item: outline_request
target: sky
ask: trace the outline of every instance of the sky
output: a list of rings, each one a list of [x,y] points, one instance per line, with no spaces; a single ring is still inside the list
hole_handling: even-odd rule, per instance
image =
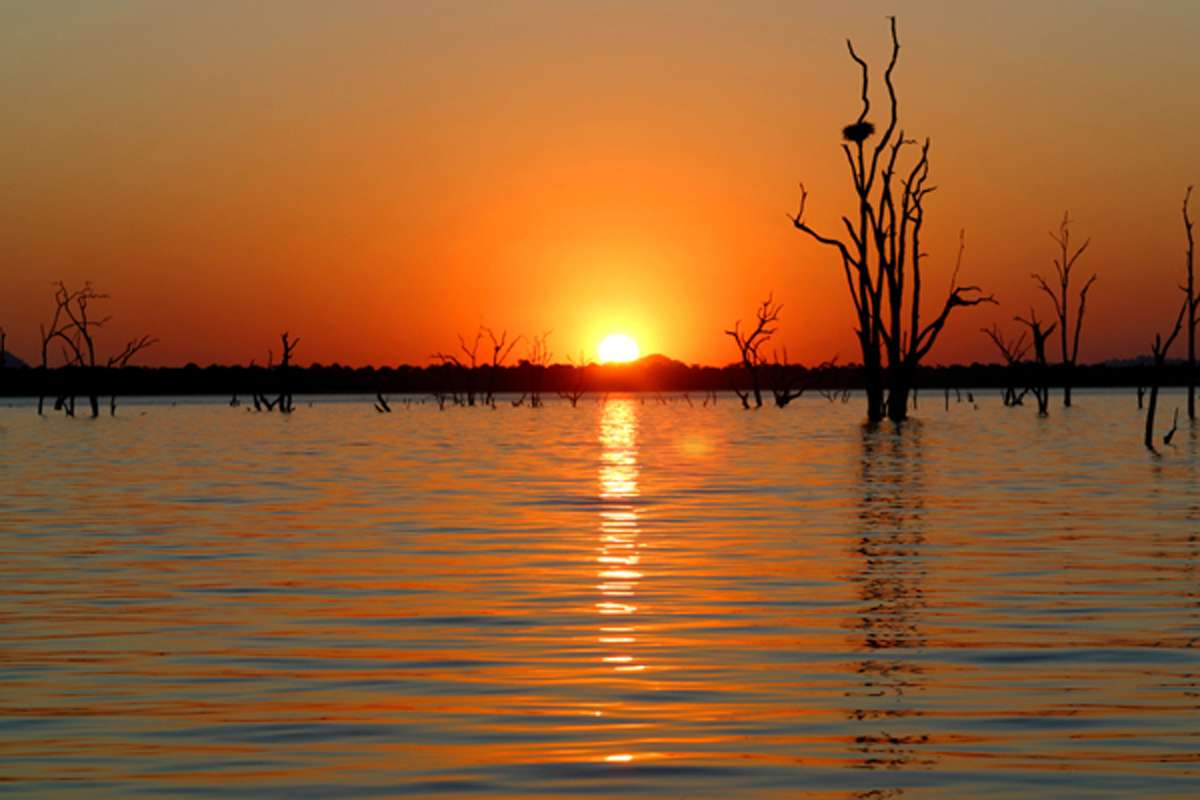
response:
[[[0,322],[16,355],[34,361],[57,279],[107,292],[103,353],[144,332],[161,339],[140,363],[262,363],[284,329],[301,338],[297,361],[355,365],[424,363],[482,324],[530,339],[546,331],[556,360],[591,358],[606,333],[627,332],[642,348],[692,363],[727,364],[737,353],[724,331],[770,294],[784,306],[775,344],[801,363],[858,359],[840,260],[790,226],[802,180],[810,191],[808,220],[832,231],[853,197],[838,136],[858,114],[858,74],[844,47],[847,36],[877,69],[888,56],[887,14],[897,13],[902,50],[896,78],[905,135],[931,139],[933,194],[927,203],[925,306],[941,306],[962,228],[967,244],[960,278],[994,293],[1000,305],[957,311],[928,362],[996,361],[981,328],[996,323],[1015,334],[1014,314],[1051,311],[1030,273],[1052,273],[1056,246],[1047,234],[1069,209],[1077,240],[1092,239],[1077,274],[1099,273],[1090,296],[1079,359],[1086,362],[1147,353],[1154,334],[1172,323],[1184,270],[1183,192],[1200,175],[1200,5],[1191,0],[1016,2],[575,2],[544,0],[461,2],[77,2],[9,0],[0,6]]]

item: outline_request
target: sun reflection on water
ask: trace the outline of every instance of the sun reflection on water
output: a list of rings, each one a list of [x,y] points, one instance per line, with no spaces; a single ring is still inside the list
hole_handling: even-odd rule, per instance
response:
[[[639,495],[637,448],[637,413],[630,400],[613,400],[605,403],[600,422],[599,441],[601,445],[599,473],[600,529],[597,557],[597,589],[601,597],[595,606],[603,621],[597,639],[604,648],[600,663],[616,672],[640,672],[646,668],[629,649],[637,643],[636,628],[633,624],[611,625],[615,616],[633,617],[638,610],[635,600],[639,582],[643,576],[639,570],[640,558],[639,525],[636,499]]]

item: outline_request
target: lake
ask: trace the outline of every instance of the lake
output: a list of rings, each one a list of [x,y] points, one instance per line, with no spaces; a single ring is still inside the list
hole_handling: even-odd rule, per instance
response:
[[[291,417],[232,409],[219,400],[123,401],[115,419],[37,418],[28,404],[0,409],[0,794],[24,797],[763,797],[898,798],[1027,797],[1194,797],[1200,794],[1200,435],[1184,423],[1172,447],[1146,452],[1133,392],[1077,391],[1076,406],[1039,420],[1032,408],[1005,409],[994,391],[963,403],[924,393],[910,424],[865,428],[861,397],[845,404],[807,395],[784,410],[743,411],[735,399],[620,397],[533,408],[446,408],[393,401],[394,414],[376,414],[367,398],[300,398]],[[1163,428],[1183,395],[1169,390],[1161,403]]]

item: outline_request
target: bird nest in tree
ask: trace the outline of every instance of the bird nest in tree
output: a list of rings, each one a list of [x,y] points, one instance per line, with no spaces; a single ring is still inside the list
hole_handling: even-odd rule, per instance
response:
[[[847,141],[857,143],[863,142],[875,132],[875,127],[871,122],[861,121],[845,126],[842,131],[843,138]]]

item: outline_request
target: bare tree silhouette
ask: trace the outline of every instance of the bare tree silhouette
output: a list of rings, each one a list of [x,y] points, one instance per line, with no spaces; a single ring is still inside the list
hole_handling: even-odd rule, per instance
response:
[[[1033,384],[1031,388],[1038,402],[1038,412],[1040,416],[1048,416],[1049,388],[1046,377],[1047,369],[1046,341],[1056,328],[1056,324],[1051,324],[1049,328],[1043,330],[1041,321],[1037,319],[1035,310],[1031,308],[1029,319],[1015,317],[1015,320],[1028,326],[1032,336],[1035,360],[1029,381]]]
[[[135,354],[157,343],[159,339],[146,335],[129,341],[121,352],[108,358],[106,366],[110,369],[124,369]],[[115,416],[116,410],[116,396],[115,387],[110,392],[110,416]]]
[[[76,394],[81,388],[88,398],[93,419],[99,416],[98,366],[110,369],[126,367],[133,356],[156,343],[157,339],[147,335],[131,340],[121,352],[98,364],[97,357],[96,334],[112,317],[96,318],[91,315],[91,307],[94,302],[107,299],[108,295],[97,292],[89,281],[77,290],[69,289],[61,280],[54,284],[55,310],[49,325],[41,327],[42,345],[41,352],[42,388],[39,392],[37,411],[40,416],[44,413],[45,381],[49,367],[49,348],[54,341],[60,345],[64,367],[73,371],[68,385],[60,384],[56,393],[55,410],[60,410],[69,416],[74,416]],[[110,401],[110,413],[115,414],[116,401],[114,393]]]
[[[1065,212],[1057,234],[1051,231],[1049,235],[1059,246],[1060,254],[1054,261],[1056,271],[1057,287],[1051,287],[1043,276],[1036,273],[1032,275],[1041,290],[1051,298],[1056,316],[1060,335],[1063,375],[1063,407],[1071,407],[1072,373],[1077,361],[1082,325],[1086,308],[1087,293],[1096,279],[1096,274],[1091,275],[1080,290],[1073,335],[1070,330],[1069,305],[1069,296],[1071,273],[1077,261],[1090,245],[1090,238],[1072,252],[1070,241],[1070,214]]]
[[[464,392],[466,405],[474,407],[476,403],[476,390],[474,381],[476,376],[478,363],[478,353],[484,333],[482,325],[476,332],[470,347],[462,334],[458,334],[460,349],[466,358],[465,362],[452,353],[437,352],[432,356],[443,364],[453,368],[455,372],[464,376]],[[454,402],[461,405],[463,401],[455,391]]]
[[[1187,239],[1186,266],[1187,319],[1187,411],[1189,420],[1195,420],[1196,416],[1195,402],[1196,388],[1196,327],[1198,322],[1197,307],[1200,301],[1194,278],[1194,244],[1193,225],[1189,211],[1190,199],[1194,186],[1188,185],[1182,205],[1182,215]]]
[[[498,338],[491,328],[484,327],[480,330],[487,333],[492,346],[492,356],[488,371],[488,383],[486,389],[484,401],[486,405],[495,408],[495,400],[494,396],[497,378],[502,367],[516,345],[523,338],[518,336],[509,341],[507,331],[503,331]]]
[[[930,352],[954,308],[995,301],[975,286],[959,286],[957,280],[963,249],[960,241],[958,260],[942,310],[930,323],[921,322],[922,261],[925,257],[920,240],[925,217],[924,200],[936,188],[929,184],[929,139],[919,147],[915,164],[903,175],[897,174],[899,155],[916,140],[906,139],[899,127],[898,102],[892,77],[900,50],[895,17],[890,18],[892,53],[883,76],[890,102],[889,123],[873,148],[865,148],[865,141],[875,134],[875,125],[867,119],[870,110],[868,66],[847,40],[849,55],[860,66],[862,107],[858,119],[843,129],[843,151],[848,163],[857,200],[857,215],[841,217],[849,239],[828,236],[813,229],[805,219],[808,192],[802,183],[799,211],[791,218],[794,226],[817,242],[837,250],[841,258],[846,281],[856,315],[856,332],[862,354],[869,421],[880,421],[886,416],[898,422],[908,418],[908,400],[918,363]]]
[[[1025,340],[1025,331],[1014,339],[1007,339],[997,325],[993,324],[991,328],[980,329],[993,343],[1000,352],[1007,366],[1008,379],[1003,396],[1003,404],[1007,407],[1021,405],[1023,397],[1028,388],[1019,394],[1016,389],[1016,369],[1027,354],[1030,345]]]
[[[756,326],[748,333],[742,331],[738,319],[733,329],[729,329],[724,332],[733,339],[738,347],[742,364],[749,378],[755,408],[761,408],[763,404],[760,379],[760,371],[763,361],[759,348],[769,340],[777,330],[776,326],[782,305],[773,303],[773,298],[769,294],[756,311]],[[749,398],[750,394],[734,388],[745,409],[750,409]]]
[[[792,401],[799,398],[806,391],[807,387],[802,381],[802,375],[797,365],[790,365],[786,346],[782,350],[782,362],[777,352],[773,352],[772,361],[767,370],[768,385],[773,396],[775,404],[778,408],[784,408]]]
[[[527,394],[530,408],[540,408],[543,404],[541,396],[542,384],[546,368],[550,363],[552,354],[548,348],[548,338],[552,331],[547,331],[532,338],[528,358],[521,361],[520,366],[527,373],[529,390]]]
[[[290,374],[291,358],[301,339],[290,340],[288,331],[281,334],[282,351],[279,370],[280,378],[280,393],[276,402],[280,413],[291,413],[294,409],[290,383]]]
[[[578,402],[586,392],[586,368],[587,364],[585,355],[580,351],[578,363],[568,357],[568,361],[570,365],[570,380],[565,389],[558,392],[559,396],[569,402],[572,408],[577,407]]]

